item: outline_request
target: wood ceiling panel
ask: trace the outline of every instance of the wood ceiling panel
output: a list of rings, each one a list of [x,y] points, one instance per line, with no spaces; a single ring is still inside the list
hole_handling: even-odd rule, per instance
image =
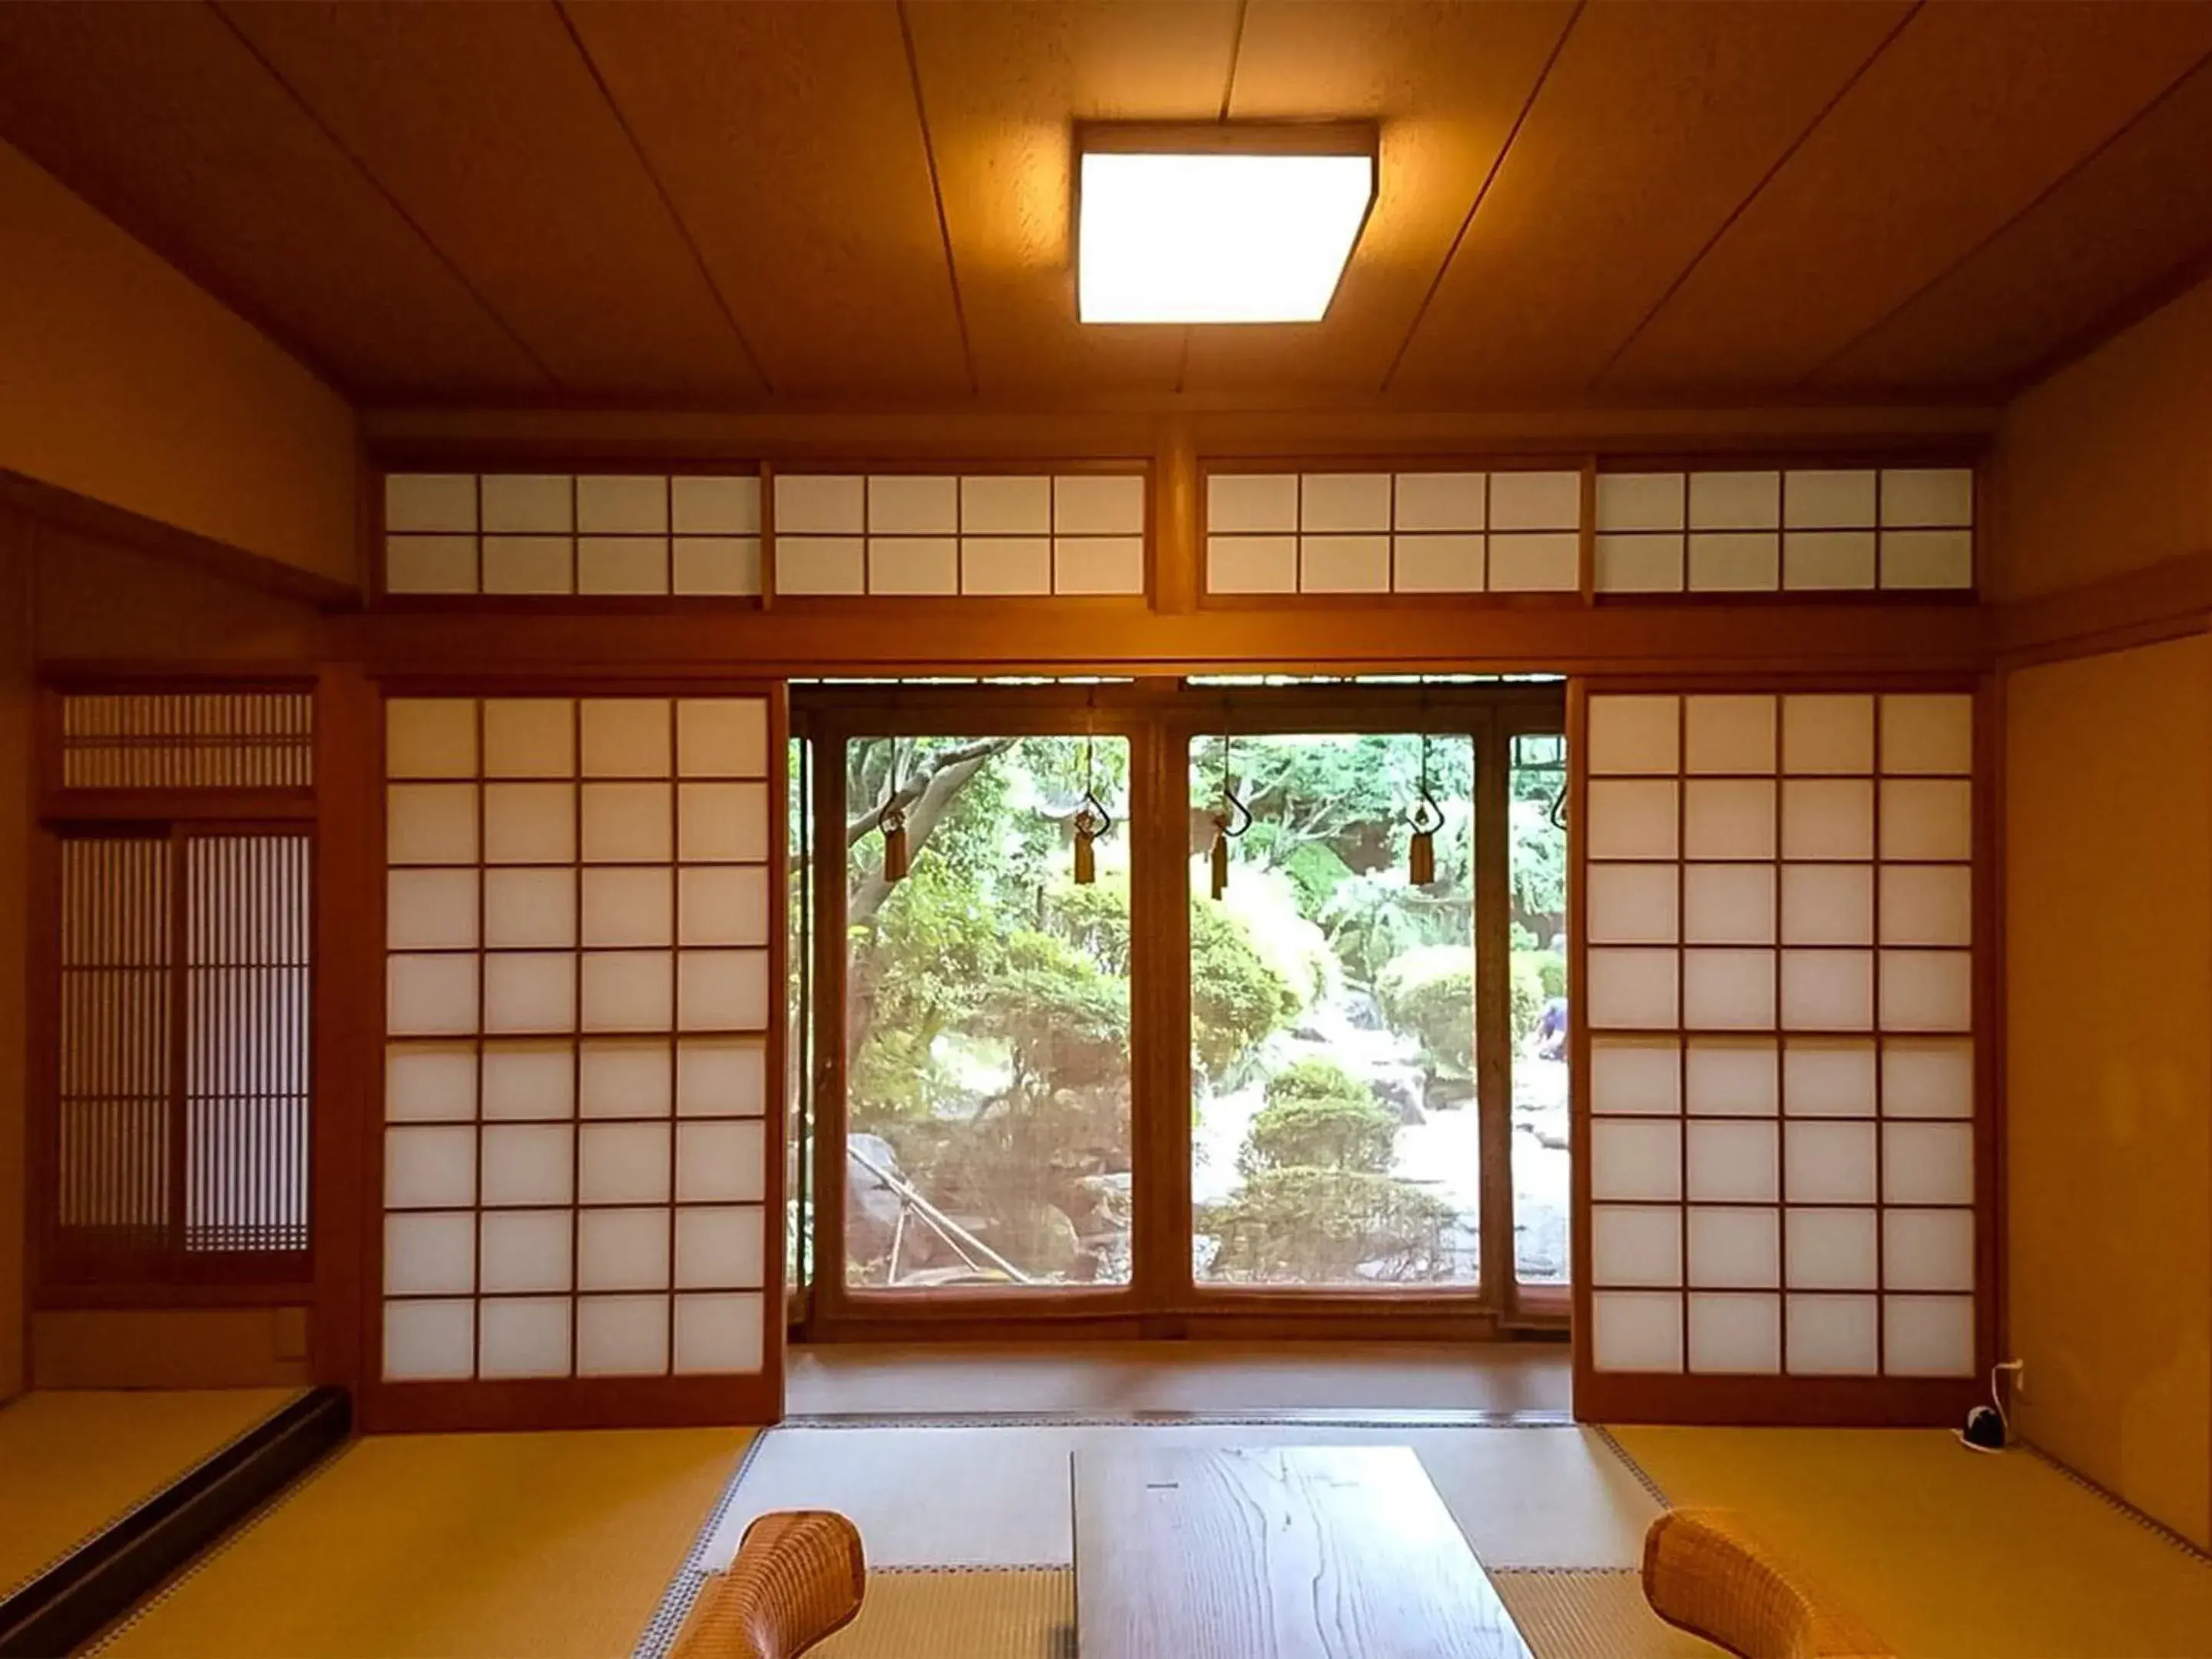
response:
[[[1836,351],[1972,250],[2100,145],[2212,48],[2212,5],[2118,0],[1997,5],[1941,0],[1924,5],[1724,234],[1600,380],[1602,386],[1640,395],[1778,391],[1796,386]]]
[[[1815,374],[1811,383],[1820,387],[1878,392],[2008,388],[2039,368],[2050,354],[2092,333],[2120,305],[2212,251],[2212,64],[2200,66],[2104,149],[1980,249],[1860,337]]]
[[[770,385],[777,393],[870,392],[959,394],[969,390],[960,327],[896,6],[888,0],[836,3],[629,3],[627,0],[571,0],[565,9],[735,313]]]
[[[762,384],[721,305],[555,8],[548,3],[438,5],[356,0],[334,5],[224,0],[223,11],[554,373],[565,393],[582,398],[736,398],[758,394]]]
[[[963,0],[962,3],[912,5],[908,13],[980,389],[987,393],[1074,397],[1174,390],[1182,359],[1184,331],[1174,328],[1078,325],[1072,258],[1071,131],[1076,119],[1215,119],[1227,91],[1238,9],[1236,0],[1138,0],[1109,6],[1077,0]]]
[[[1573,398],[1584,387],[1739,205],[1911,10],[1905,2],[1846,5],[1601,3],[1580,16],[1415,333],[1393,386],[1402,390],[1477,398]]]
[[[398,210],[323,133],[210,8],[194,3],[133,7],[20,3],[0,7],[0,131],[76,192],[358,395],[515,398],[543,394],[550,382]]]
[[[1383,124],[1378,201],[1327,317],[1318,324],[1194,330],[1183,386],[1192,392],[1241,391],[1285,386],[1372,394],[1380,388],[1476,198],[1575,12],[1568,0],[1445,6],[1381,0],[1253,0],[1246,14],[1230,112],[1233,119],[1373,116]]]

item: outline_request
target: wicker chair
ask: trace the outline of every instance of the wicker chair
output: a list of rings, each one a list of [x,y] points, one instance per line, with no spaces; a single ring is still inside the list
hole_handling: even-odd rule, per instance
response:
[[[1762,1547],[1730,1512],[1721,1509],[1672,1510],[1654,1520],[1645,1535],[1642,1581],[1650,1605],[1661,1618],[1746,1659],[1892,1659],[1891,1650],[1854,1620],[1823,1600],[1802,1574]]]
[[[825,1511],[790,1511],[763,1515],[748,1526],[730,1569],[708,1579],[672,1652],[671,1659],[795,1659],[850,1622],[860,1610],[866,1572],[860,1538],[852,1522],[841,1514]]]

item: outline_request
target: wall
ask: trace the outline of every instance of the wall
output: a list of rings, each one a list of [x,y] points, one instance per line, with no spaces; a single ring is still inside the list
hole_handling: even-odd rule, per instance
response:
[[[2019,1420],[2038,1443],[2201,1544],[2212,1542],[2212,638],[2202,636],[2018,672],[2008,682],[2007,821],[2010,1291],[2011,1351],[2028,1362]]]
[[[2008,410],[1997,441],[1991,494],[2002,554],[1990,597],[2014,601],[2191,555],[2212,552],[2212,282],[2207,282],[2018,398]]]
[[[347,402],[276,345],[95,211],[10,146],[0,146],[0,468],[350,587],[357,582],[356,424]]]
[[[24,1181],[27,1138],[25,1051],[27,851],[30,826],[33,573],[24,521],[0,507],[0,1401],[21,1390],[26,1373]]]
[[[2046,612],[2130,620],[2113,593],[2150,594],[2139,616],[2150,629],[2061,647],[2005,675],[2006,1087],[2009,1348],[2028,1362],[2019,1425],[2036,1443],[2201,1545],[2212,1545],[2212,651],[2199,573],[2212,563],[2212,284],[2203,285],[2021,397],[2008,412],[1995,451],[1996,590],[2009,600],[2061,594]]]
[[[208,1386],[305,1379],[305,1309],[47,1311],[26,1318],[24,1174],[27,1126],[24,1065],[28,842],[32,831],[33,702],[40,664],[173,659],[311,661],[319,650],[321,618],[304,605],[76,531],[39,522],[0,503],[0,1401],[34,1381],[40,1387]]]

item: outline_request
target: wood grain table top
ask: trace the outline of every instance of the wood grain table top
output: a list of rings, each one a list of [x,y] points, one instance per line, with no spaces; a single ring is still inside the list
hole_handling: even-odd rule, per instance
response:
[[[1085,1449],[1073,1455],[1079,1659],[1532,1659],[1515,1624],[1410,1447],[1280,1447],[1240,1449]]]

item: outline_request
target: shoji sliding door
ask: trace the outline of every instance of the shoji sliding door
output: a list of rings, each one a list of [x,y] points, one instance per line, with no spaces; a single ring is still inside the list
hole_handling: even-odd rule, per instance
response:
[[[780,1414],[782,1243],[780,1145],[782,942],[781,711],[769,695],[717,690],[675,695],[395,696],[386,704],[386,1029],[380,1315],[371,1420],[380,1427],[769,1420]]]
[[[1651,693],[1595,690],[1583,699],[1577,817],[1579,988],[1577,1260],[1586,1261],[1577,1359],[1577,1411],[1585,1417],[1735,1421],[1948,1420],[1991,1359],[1990,1169],[1978,1042],[1985,1021],[1979,975],[1976,701],[1968,692]]]

